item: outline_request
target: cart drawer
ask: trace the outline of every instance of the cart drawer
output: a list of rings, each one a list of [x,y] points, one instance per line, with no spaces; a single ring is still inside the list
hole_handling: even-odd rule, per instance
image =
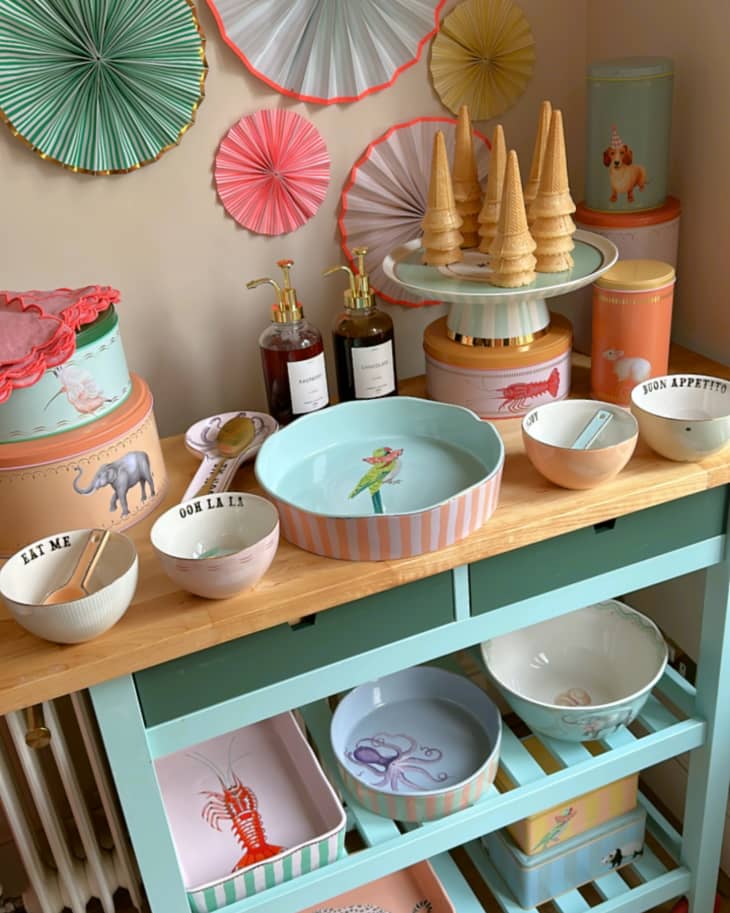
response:
[[[723,486],[623,516],[607,522],[565,534],[475,563],[470,566],[470,593],[472,614],[482,614],[496,608],[583,580],[587,580],[604,573],[724,534],[726,529],[728,506],[728,488]]]
[[[237,696],[449,623],[454,620],[454,598],[451,571],[440,574],[341,605],[308,617],[297,625],[282,624],[136,673],[134,677],[146,725],[152,726]],[[302,614],[306,615],[306,594],[302,595]]]

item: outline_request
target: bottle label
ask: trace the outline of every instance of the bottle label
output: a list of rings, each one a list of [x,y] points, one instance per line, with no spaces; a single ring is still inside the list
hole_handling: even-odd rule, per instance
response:
[[[351,348],[355,393],[356,399],[364,399],[380,397],[392,393],[395,389],[395,378],[392,340],[369,347]]]
[[[291,395],[292,410],[295,415],[308,413],[325,407],[329,400],[324,353],[322,352],[315,356],[306,360],[286,362]]]

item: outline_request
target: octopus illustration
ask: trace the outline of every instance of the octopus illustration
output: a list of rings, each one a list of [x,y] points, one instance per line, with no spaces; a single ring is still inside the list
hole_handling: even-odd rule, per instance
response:
[[[433,784],[440,784],[448,779],[449,774],[443,770],[433,775],[424,765],[437,764],[443,757],[443,753],[440,749],[418,745],[417,740],[406,734],[392,734],[379,731],[372,736],[359,739],[352,751],[346,751],[346,755],[349,760],[360,765],[373,773],[379,778],[370,785],[377,787],[385,786],[394,792],[398,791],[399,786],[404,787],[406,791],[419,790],[430,790]]]

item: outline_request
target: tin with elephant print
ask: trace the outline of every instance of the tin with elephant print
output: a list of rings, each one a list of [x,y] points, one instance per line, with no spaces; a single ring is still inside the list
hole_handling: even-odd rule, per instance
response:
[[[0,454],[0,516],[13,517],[14,523],[0,524],[0,557],[6,557],[28,544],[60,529],[93,528],[124,530],[146,517],[163,500],[167,487],[167,478],[154,416],[152,395],[144,380],[132,374],[132,391],[124,403],[108,415],[87,426],[40,439],[3,445]]]

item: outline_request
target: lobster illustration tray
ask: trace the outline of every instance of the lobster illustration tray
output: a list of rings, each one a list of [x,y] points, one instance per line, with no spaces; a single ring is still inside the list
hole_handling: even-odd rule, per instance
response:
[[[336,860],[344,853],[345,813],[292,714],[284,713],[155,760],[157,776],[192,913],[209,913],[235,901]]]
[[[473,412],[457,406],[401,396],[383,399],[346,402],[305,416],[265,440],[254,465],[258,482],[279,509],[283,535],[297,546],[325,556],[355,560],[377,560],[410,556],[442,548],[459,540],[485,523],[497,505],[504,454],[501,438],[491,423],[481,422]]]
[[[455,913],[454,907],[430,864],[425,861],[359,887],[301,912],[306,913]]]

